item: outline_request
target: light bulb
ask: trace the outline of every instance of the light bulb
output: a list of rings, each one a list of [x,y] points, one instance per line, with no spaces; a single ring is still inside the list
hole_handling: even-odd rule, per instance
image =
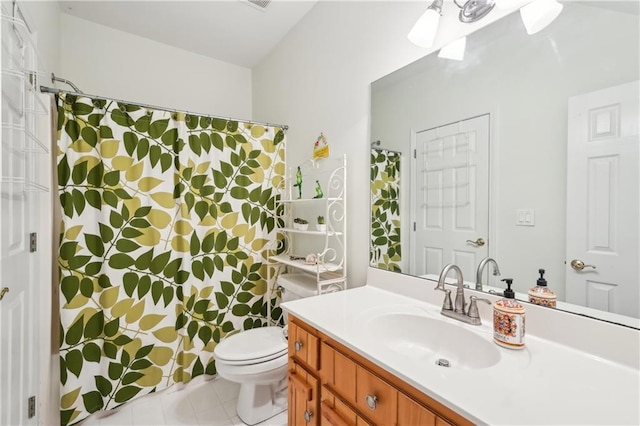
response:
[[[432,46],[434,42],[439,22],[440,16],[439,12],[432,8],[428,8],[424,13],[417,21],[408,35],[408,39],[413,43],[420,47],[427,48]]]
[[[543,29],[547,26],[559,15],[563,8],[563,6],[555,0],[535,0],[520,9],[521,18],[529,35],[535,34]]]

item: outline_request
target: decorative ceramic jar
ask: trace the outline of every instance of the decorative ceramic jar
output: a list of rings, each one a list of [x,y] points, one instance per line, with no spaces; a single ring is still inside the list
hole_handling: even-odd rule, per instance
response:
[[[494,340],[498,345],[512,349],[520,349],[524,348],[525,325],[525,310],[524,306],[514,299],[505,298],[497,301],[494,304],[493,316]]]

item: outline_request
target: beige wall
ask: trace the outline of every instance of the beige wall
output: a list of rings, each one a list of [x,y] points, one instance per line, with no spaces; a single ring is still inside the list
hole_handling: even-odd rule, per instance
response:
[[[61,76],[72,81],[85,93],[199,113],[250,120],[252,111],[252,91],[251,70],[190,52],[62,13],[60,17],[61,21],[60,48]]]
[[[321,130],[325,133],[334,155],[347,153],[348,169],[348,251],[349,287],[365,284],[368,261],[370,200],[369,183],[370,122],[369,117],[370,83],[455,39],[504,15],[505,11],[497,10],[478,24],[466,25],[457,22],[457,7],[446,1],[439,34],[432,50],[415,47],[405,37],[417,19],[427,9],[424,1],[405,2],[399,1],[320,1],[253,72],[253,101],[254,119],[281,122],[289,125],[287,155],[288,166],[292,167],[310,158],[313,143]]]

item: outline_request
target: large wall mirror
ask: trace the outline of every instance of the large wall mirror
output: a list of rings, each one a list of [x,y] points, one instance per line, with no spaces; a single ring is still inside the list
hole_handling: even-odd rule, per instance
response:
[[[435,280],[445,263],[459,264],[470,287],[475,287],[478,263],[487,256],[496,260],[501,274],[494,277],[492,263],[482,273],[483,291],[502,291],[501,279],[513,277],[516,292],[524,301],[539,277],[538,269],[544,269],[549,288],[557,294],[559,308],[638,328],[640,324],[640,280],[639,139],[640,15],[638,1],[564,2],[564,10],[551,25],[535,35],[527,35],[519,13],[514,13],[469,35],[463,61],[441,59],[435,52],[371,84],[371,178],[372,204],[370,266]]]

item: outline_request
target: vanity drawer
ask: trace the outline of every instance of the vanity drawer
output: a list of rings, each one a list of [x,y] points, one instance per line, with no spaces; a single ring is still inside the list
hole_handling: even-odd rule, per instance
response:
[[[323,386],[321,392],[322,392],[321,401],[321,413],[320,426],[373,426],[362,418],[343,401],[335,395],[325,386]]]
[[[328,385],[330,389],[339,390],[339,394],[351,403],[355,403],[356,391],[356,364],[349,358],[325,343],[321,344],[321,364],[320,377],[322,385]]]
[[[435,426],[436,424],[437,417],[434,413],[412,399],[405,395],[400,393],[398,396],[398,419],[397,426],[414,426],[418,425],[423,426]],[[448,425],[447,421],[442,423],[438,423],[438,426],[443,426]]]
[[[319,370],[319,339],[313,330],[307,329],[299,323],[295,317],[290,316],[288,323],[288,352],[290,356],[306,365],[313,370]]]
[[[398,392],[395,388],[377,376],[366,369],[358,365],[356,369],[356,406],[361,412],[375,423],[379,425],[392,425],[396,423],[397,404]]]
[[[397,390],[386,382],[357,363],[351,358],[323,342],[321,348],[321,356],[322,364],[320,376],[322,383],[327,390],[331,391],[351,405],[365,417],[378,425],[392,425],[396,424],[397,398]]]

